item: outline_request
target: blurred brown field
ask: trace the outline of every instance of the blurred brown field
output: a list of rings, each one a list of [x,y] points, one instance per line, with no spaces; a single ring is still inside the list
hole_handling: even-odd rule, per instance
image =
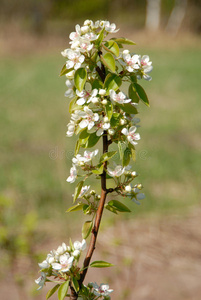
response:
[[[165,29],[169,14],[174,6],[174,1],[162,1],[161,25],[155,30],[144,29],[146,0],[140,5],[136,0],[135,22],[128,10],[135,5],[126,0],[127,8],[120,14],[124,1],[116,1],[116,10],[113,16],[110,3],[110,11],[104,12],[100,3],[100,14],[93,17],[112,20],[121,30],[116,34],[136,41],[135,52],[150,55],[154,66],[153,81],[144,85],[150,98],[151,108],[142,107],[140,112],[142,141],[139,143],[136,167],[140,174],[139,178],[145,187],[146,198],[140,207],[133,207],[131,216],[111,216],[106,212],[93,259],[103,259],[116,265],[109,270],[90,270],[86,281],[108,282],[114,290],[111,299],[142,300],[199,300],[201,293],[201,272],[200,165],[201,161],[200,124],[201,63],[200,58],[201,43],[200,34],[200,22],[197,14],[200,10],[199,1],[188,2],[188,10],[181,26],[176,34]],[[83,5],[82,11],[83,17],[76,15],[76,7],[72,12],[72,19],[68,19],[58,11],[58,19],[54,16],[56,11],[43,20],[41,29],[34,26],[31,18],[27,18],[28,5],[24,14],[19,10],[19,18],[13,18],[13,14],[7,10],[10,21],[5,17],[1,20],[0,39],[0,66],[1,138],[0,213],[0,252],[2,259],[0,278],[1,297],[3,300],[44,299],[49,288],[47,283],[42,292],[36,292],[34,281],[38,276],[37,262],[42,261],[50,250],[55,248],[64,241],[80,239],[82,222],[86,219],[80,216],[68,215],[64,212],[71,204],[73,188],[64,181],[68,176],[75,139],[70,141],[64,136],[69,117],[67,100],[63,96],[65,91],[64,80],[58,76],[60,70],[64,62],[59,52],[68,47],[69,34],[77,23],[82,23],[86,12]]]

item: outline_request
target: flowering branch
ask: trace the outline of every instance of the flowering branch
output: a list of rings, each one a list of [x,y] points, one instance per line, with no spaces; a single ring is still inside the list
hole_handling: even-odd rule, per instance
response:
[[[138,205],[145,195],[141,193],[142,185],[138,183],[132,185],[132,181],[136,179],[138,175],[129,164],[131,159],[135,160],[135,147],[140,139],[140,135],[137,131],[139,120],[136,116],[138,112],[137,108],[140,101],[149,106],[149,100],[142,86],[137,81],[141,79],[151,80],[149,74],[152,69],[152,63],[147,55],[141,56],[126,49],[121,52],[123,45],[134,45],[135,43],[125,38],[107,38],[108,34],[117,32],[116,25],[106,21],[98,21],[94,23],[87,19],[82,26],[76,25],[75,31],[70,34],[70,43],[71,47],[62,51],[62,55],[66,58],[66,62],[61,71],[61,76],[65,75],[67,88],[65,96],[71,99],[69,106],[71,117],[67,131],[67,137],[78,135],[75,152],[67,182],[73,183],[80,179],[76,186],[73,196],[73,206],[69,208],[68,212],[82,211],[89,218],[82,227],[82,242],[76,241],[72,243],[71,239],[68,246],[64,243],[55,250],[50,251],[45,260],[39,264],[41,275],[36,281],[40,289],[48,280],[57,283],[47,294],[46,299],[49,299],[58,289],[58,299],[63,300],[67,295],[72,300],[80,298],[84,300],[109,299],[112,291],[107,284],[90,283],[84,286],[85,277],[90,267],[109,267],[113,265],[104,261],[95,261],[91,262],[104,209],[108,210],[113,213],[130,212],[129,208],[123,203],[116,199],[108,201],[106,198],[109,193],[115,197],[120,196],[129,198]],[[90,190],[90,185],[84,185],[92,175],[101,180],[101,190],[100,195],[94,190]],[[95,146],[102,137],[103,151],[98,161],[97,155],[99,150],[90,151],[86,150]],[[79,266],[79,260],[87,245],[86,240],[91,235],[88,250],[81,268]],[[121,89],[123,81],[129,83],[128,96]],[[118,151],[109,151],[109,145],[115,144]],[[119,164],[111,163],[114,156],[120,160]],[[80,155],[79,150],[84,148],[84,153]],[[105,185],[108,178],[110,186]]]

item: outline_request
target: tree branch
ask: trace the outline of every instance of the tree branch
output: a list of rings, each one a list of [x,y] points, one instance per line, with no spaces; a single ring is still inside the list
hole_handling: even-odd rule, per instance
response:
[[[79,282],[80,287],[84,280],[90,263],[91,258],[95,249],[96,241],[100,224],[102,216],[106,198],[107,193],[106,184],[106,177],[107,161],[105,161],[104,164],[104,170],[101,176],[101,196],[95,220],[93,230],[92,228],[92,233],[91,240],[89,246],[88,251],[85,258],[83,266],[84,270],[82,271],[80,275],[81,275]],[[109,152],[108,151],[108,140],[106,132],[104,132],[103,137],[103,153]]]

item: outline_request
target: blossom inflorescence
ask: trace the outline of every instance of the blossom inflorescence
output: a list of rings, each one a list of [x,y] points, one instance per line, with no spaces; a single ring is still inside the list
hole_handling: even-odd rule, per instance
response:
[[[109,188],[105,190],[106,194],[110,193],[129,198],[135,203],[140,204],[140,200],[144,199],[145,195],[141,193],[142,185],[138,183],[132,184],[138,175],[129,163],[132,158],[135,162],[136,155],[135,148],[141,138],[138,132],[140,119],[137,117],[140,100],[149,107],[149,100],[142,86],[137,81],[141,79],[151,80],[152,63],[148,55],[140,55],[122,47],[126,45],[136,45],[132,41],[125,38],[108,38],[108,35],[117,33],[116,24],[101,20],[95,22],[87,20],[81,25],[75,25],[75,31],[69,34],[70,46],[61,52],[66,61],[61,71],[61,76],[66,75],[66,87],[65,96],[70,99],[69,110],[71,115],[66,132],[67,137],[78,136],[70,174],[65,181],[73,183],[81,179],[77,184],[73,197],[74,206],[68,209],[67,212],[81,210],[87,215],[92,216],[90,220],[86,221],[82,229],[82,242],[70,242],[70,247],[64,243],[55,250],[50,251],[44,261],[39,264],[41,275],[36,281],[40,290],[46,281],[50,281],[51,276],[58,284],[47,296],[52,295],[57,288],[62,289],[64,284],[68,284],[84,299],[103,299],[108,300],[113,290],[106,284],[89,283],[86,287],[79,278],[84,269],[77,267],[82,252],[86,247],[86,239],[93,231],[94,218],[98,209],[101,196],[94,189],[90,190],[90,185],[86,184],[87,179],[92,175],[99,179],[105,174],[105,178],[113,180],[114,184]],[[105,204],[105,208],[114,213],[131,211],[124,204],[116,200],[112,200]],[[86,150],[97,145],[101,137],[106,138],[107,150],[103,154],[99,155],[98,145],[96,150]],[[128,94],[122,90],[123,82],[128,82]],[[108,148],[112,143],[119,150],[109,151]],[[83,154],[79,154],[80,148],[84,149]]]

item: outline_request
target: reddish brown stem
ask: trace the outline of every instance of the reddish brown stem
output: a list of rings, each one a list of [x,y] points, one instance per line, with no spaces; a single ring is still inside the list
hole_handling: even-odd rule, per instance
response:
[[[96,241],[100,224],[103,212],[105,202],[107,193],[106,184],[106,174],[107,162],[104,162],[104,170],[101,176],[101,196],[95,220],[89,247],[84,262],[83,266],[84,270],[81,272],[81,276],[79,281],[80,287],[83,282],[85,278],[93,253],[95,249]],[[103,153],[109,152],[108,151],[108,141],[106,132],[104,132],[103,139]]]

